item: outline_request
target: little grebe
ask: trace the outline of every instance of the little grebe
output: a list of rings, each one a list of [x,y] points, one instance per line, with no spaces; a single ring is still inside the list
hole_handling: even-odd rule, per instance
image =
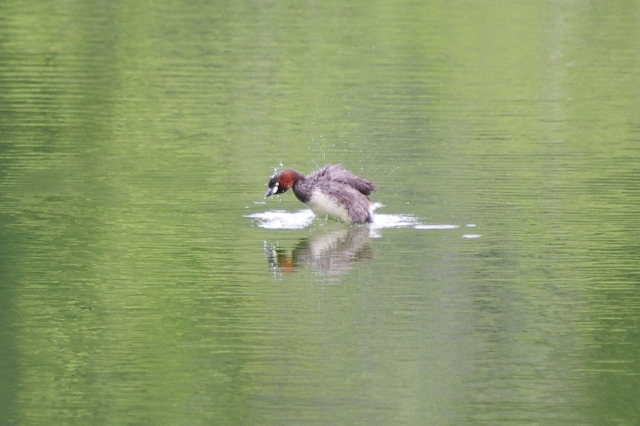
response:
[[[351,223],[363,223],[372,221],[371,207],[374,203],[367,197],[375,188],[374,184],[344,169],[339,165],[327,165],[305,177],[297,171],[290,169],[279,171],[271,177],[268,183],[269,188],[264,198],[274,194],[282,194],[292,187],[294,193],[299,200],[304,203],[317,215],[325,215]]]

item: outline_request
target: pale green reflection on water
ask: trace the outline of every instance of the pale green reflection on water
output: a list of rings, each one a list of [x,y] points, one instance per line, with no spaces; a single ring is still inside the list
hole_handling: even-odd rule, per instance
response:
[[[638,423],[640,330],[638,207],[640,203],[640,28],[637,2],[583,3],[568,2],[340,3],[112,3],[96,4],[6,1],[0,7],[0,371],[0,417],[8,424],[634,424]],[[385,204],[379,214],[416,221],[396,227],[354,228],[320,219],[298,229],[266,229],[250,216],[302,210],[292,194],[263,203],[264,183],[280,164],[305,172],[334,161],[379,184],[373,198]]]

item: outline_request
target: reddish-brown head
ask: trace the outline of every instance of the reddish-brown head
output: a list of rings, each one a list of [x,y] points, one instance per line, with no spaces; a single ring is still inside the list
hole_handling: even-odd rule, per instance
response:
[[[272,176],[268,183],[269,190],[265,194],[264,199],[271,195],[283,193],[290,189],[300,177],[300,174],[294,170],[288,169],[278,172]]]

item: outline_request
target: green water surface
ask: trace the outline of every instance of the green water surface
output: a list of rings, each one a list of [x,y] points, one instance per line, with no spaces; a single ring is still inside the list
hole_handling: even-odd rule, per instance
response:
[[[636,1],[320,1],[126,1],[98,2],[5,0],[0,8],[0,423],[11,425],[280,425],[639,424],[640,414],[640,4]],[[431,228],[404,227],[369,230],[319,218],[303,229],[266,229],[246,215],[304,209],[291,193],[264,203],[265,184],[275,168],[292,167],[306,173],[327,163],[339,163],[379,185],[372,198],[384,204],[380,214],[406,215]]]

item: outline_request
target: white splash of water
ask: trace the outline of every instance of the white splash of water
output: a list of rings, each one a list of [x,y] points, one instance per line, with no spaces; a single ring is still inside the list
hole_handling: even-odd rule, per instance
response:
[[[257,226],[266,229],[275,229],[292,230],[303,229],[309,226],[315,217],[311,210],[303,210],[295,212],[290,212],[282,210],[277,210],[273,211],[268,211],[244,216],[246,217],[257,220]]]
[[[483,235],[479,234],[466,234],[462,236],[462,238],[467,239],[474,239],[479,238]]]
[[[265,229],[296,230],[303,229],[311,225],[315,217],[311,209],[299,210],[301,211],[292,212],[281,210],[276,210],[257,213],[244,216],[255,220],[258,227]],[[395,214],[375,214],[373,217],[373,222],[367,225],[371,229],[373,238],[381,235],[377,231],[382,229],[405,228],[411,228],[419,230],[451,230],[459,228],[459,225],[445,224],[429,224],[421,223],[418,219],[411,215]],[[472,234],[463,236],[463,238],[479,238],[480,235]]]

